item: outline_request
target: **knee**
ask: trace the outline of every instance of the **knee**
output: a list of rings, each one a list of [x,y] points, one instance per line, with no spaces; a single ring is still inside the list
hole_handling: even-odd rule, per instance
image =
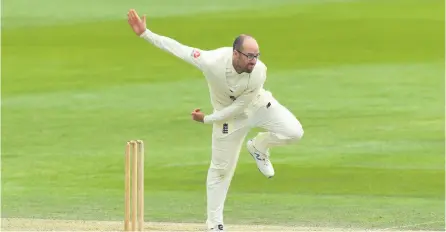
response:
[[[299,141],[300,141],[303,136],[304,132],[303,128],[300,126],[296,127],[290,128],[288,132],[285,137],[286,137],[286,141],[289,143],[295,143]]]
[[[208,170],[207,180],[206,181],[208,188],[213,188],[218,185],[224,182],[230,181],[232,180],[233,172],[231,172],[231,169],[225,168],[221,169],[215,168],[210,167]]]
[[[225,163],[219,163],[217,164],[213,162],[211,162],[211,165],[208,170],[209,177],[211,177],[219,179],[224,179],[228,177],[232,176],[232,175],[234,171],[234,167],[229,163],[223,162]]]

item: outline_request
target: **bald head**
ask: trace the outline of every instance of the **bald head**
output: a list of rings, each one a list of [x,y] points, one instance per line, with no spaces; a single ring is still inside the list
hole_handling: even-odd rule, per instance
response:
[[[253,71],[255,65],[260,54],[259,51],[259,47],[257,42],[254,38],[250,36],[245,34],[241,34],[234,40],[233,47],[233,65],[239,73],[245,72],[249,73]]]
[[[258,50],[258,46],[257,42],[252,36],[244,34],[240,34],[242,35],[237,36],[233,43],[233,50],[239,51],[243,51],[248,48],[256,50]]]

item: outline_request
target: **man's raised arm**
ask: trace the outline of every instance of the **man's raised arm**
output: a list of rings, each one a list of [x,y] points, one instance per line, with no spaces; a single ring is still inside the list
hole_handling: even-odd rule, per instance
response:
[[[202,54],[204,52],[196,48],[191,47],[184,45],[173,39],[163,36],[154,33],[148,29],[139,36],[159,48],[176,56],[202,70],[203,59]]]
[[[190,47],[182,44],[175,40],[164,36],[159,35],[147,29],[146,24],[146,15],[140,18],[136,12],[136,11],[132,9],[128,13],[128,22],[131,27],[136,34],[140,37],[144,39],[157,47],[174,55],[202,70],[203,69],[204,59],[205,52],[199,49]]]

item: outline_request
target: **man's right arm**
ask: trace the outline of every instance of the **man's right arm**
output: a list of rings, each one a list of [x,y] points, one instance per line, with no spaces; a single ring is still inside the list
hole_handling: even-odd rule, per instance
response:
[[[206,60],[206,51],[205,51],[199,49],[184,45],[175,40],[168,37],[159,35],[153,32],[146,28],[145,32],[139,36],[144,39],[159,48],[174,55],[179,58],[193,65],[199,69],[203,71],[205,64]]]

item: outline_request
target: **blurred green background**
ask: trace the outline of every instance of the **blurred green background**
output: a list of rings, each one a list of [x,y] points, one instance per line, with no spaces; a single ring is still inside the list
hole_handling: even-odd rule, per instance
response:
[[[304,139],[299,144],[272,149],[272,160],[276,170],[276,178],[268,180],[261,176],[244,146],[226,204],[225,223],[246,223],[371,228],[444,229],[444,166],[444,2],[439,0],[368,0],[358,1],[300,0],[191,1],[131,0],[59,1],[3,0],[2,22],[2,217],[20,217],[103,220],[123,220],[124,145],[128,139],[142,139],[146,142],[145,177],[146,219],[152,221],[174,221],[205,222],[205,180],[210,158],[211,127],[192,122],[188,113],[197,106],[208,112],[212,111],[206,82],[200,72],[188,64],[154,47],[134,35],[127,23],[126,14],[131,7],[148,16],[148,27],[156,33],[167,36],[187,45],[207,49],[232,45],[233,38],[242,33],[252,34],[259,42],[263,60],[269,67],[266,88],[298,117],[305,129]]]

